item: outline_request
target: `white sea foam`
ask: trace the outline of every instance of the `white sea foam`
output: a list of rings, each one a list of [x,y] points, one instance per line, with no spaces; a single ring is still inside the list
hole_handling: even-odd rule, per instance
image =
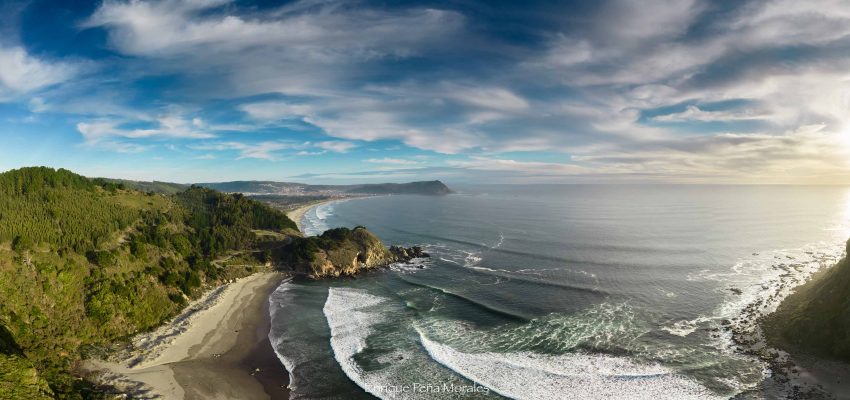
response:
[[[276,329],[277,324],[275,322],[279,314],[285,315],[287,311],[284,306],[291,303],[293,300],[289,293],[294,286],[290,277],[282,282],[269,298],[269,309],[272,326],[268,335],[271,344],[274,352],[289,374],[289,388],[294,391],[297,387],[298,382],[293,372],[297,366],[307,359],[307,355],[293,350],[298,350],[295,348],[287,348],[286,355],[280,350],[285,339],[282,333]]]
[[[681,320],[676,322],[669,326],[662,327],[662,329],[666,331],[671,334],[683,337],[687,336],[696,331],[699,327],[699,325],[712,320],[713,319],[708,317],[702,316],[704,317],[698,317],[694,319],[688,320]]]
[[[391,319],[398,323],[404,323],[391,307],[389,300],[369,293],[363,289],[343,288],[330,288],[323,311],[331,331],[331,345],[335,358],[343,371],[353,382],[369,393],[381,399],[393,399],[398,398],[411,399],[464,398],[461,394],[450,393],[419,392],[399,389],[405,385],[424,382],[454,385],[463,385],[463,380],[455,375],[450,374],[434,363],[422,351],[414,351],[403,343],[394,341],[390,344],[392,351],[377,353],[373,361],[381,365],[364,370],[355,358],[367,348],[367,341],[376,325]],[[378,341],[386,341],[387,338],[379,338]]]
[[[519,399],[560,399],[565,397],[584,399],[705,399],[722,398],[695,381],[676,374],[667,368],[656,364],[638,364],[626,358],[609,356],[574,353],[559,355],[547,355],[530,352],[495,353],[466,353],[431,340],[420,332],[421,343],[433,359],[469,379],[487,387],[504,396]]]
[[[783,249],[759,252],[737,261],[729,270],[720,272],[704,270],[687,276],[689,281],[713,281],[722,283],[718,290],[723,292],[726,299],[715,310],[711,315],[699,317],[716,321],[729,320],[738,331],[748,333],[761,347],[762,341],[760,329],[757,322],[759,316],[771,314],[785,298],[792,293],[795,287],[805,282],[816,272],[823,268],[833,265],[842,255],[842,246],[829,241],[810,244],[797,249]],[[737,345],[732,339],[732,333],[728,331],[718,337],[717,346],[731,353],[736,351]]]
[[[367,392],[380,398],[395,398],[400,394],[389,391],[383,391],[379,389],[387,385],[386,380],[378,374],[371,374],[364,371],[354,359],[354,356],[366,349],[366,338],[371,334],[373,326],[385,320],[381,313],[369,312],[363,309],[384,303],[386,299],[370,294],[365,290],[346,288],[329,288],[328,297],[324,306],[323,311],[331,331],[331,345],[335,358],[345,374],[353,381]]]
[[[633,308],[627,303],[609,303],[605,302],[588,308],[584,311],[569,315],[553,314],[533,319],[526,323],[504,325],[497,328],[482,330],[467,322],[438,318],[419,321],[415,327],[437,341],[478,353],[498,350],[502,352],[521,352],[541,348],[560,353],[571,352],[583,345],[612,350],[622,350],[621,344],[633,342],[650,330],[641,319],[637,317]]]
[[[504,234],[501,230],[499,234],[499,238],[492,246],[488,246],[492,249],[497,249],[501,247],[504,242],[505,238]]]
[[[414,273],[425,269],[431,265],[431,258],[415,258],[405,262],[400,262],[394,263],[389,266],[390,270],[401,273]]]
[[[347,201],[348,200],[336,200],[317,205],[309,210],[304,216],[302,222],[302,228],[306,236],[319,235],[330,228],[328,221],[328,218],[335,214],[335,208],[337,204]]]

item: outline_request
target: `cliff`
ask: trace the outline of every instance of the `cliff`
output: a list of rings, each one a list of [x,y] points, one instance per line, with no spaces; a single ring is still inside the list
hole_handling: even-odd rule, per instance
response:
[[[353,229],[343,228],[337,228],[326,231],[322,235],[313,237],[295,237],[289,245],[281,249],[279,257],[296,273],[314,279],[345,276],[353,276],[364,271],[388,265],[392,263],[408,261],[413,258],[428,257],[419,247],[405,248],[394,246],[388,249],[384,245],[380,239],[363,227],[357,227]]]
[[[768,343],[775,347],[787,350],[795,354],[810,354],[850,362],[850,263],[846,257],[835,265],[816,274],[810,281],[796,289],[794,293],[785,299],[776,311],[763,319],[762,326]],[[850,255],[850,240],[847,246]]]

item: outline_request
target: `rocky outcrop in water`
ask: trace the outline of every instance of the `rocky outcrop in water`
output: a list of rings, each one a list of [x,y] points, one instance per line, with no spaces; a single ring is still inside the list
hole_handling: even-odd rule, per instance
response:
[[[295,237],[289,245],[282,249],[281,257],[286,265],[290,266],[293,272],[313,279],[347,276],[354,276],[363,271],[387,266],[397,262],[408,262],[415,258],[429,257],[419,246],[408,248],[397,246],[386,248],[379,238],[363,227],[357,227],[353,229],[343,228],[330,229],[319,236],[309,237]]]
[[[418,246],[414,246],[409,248],[405,248],[400,246],[391,246],[388,251],[395,257],[396,261],[409,261],[415,258],[426,258],[431,256],[422,250],[422,248]]]

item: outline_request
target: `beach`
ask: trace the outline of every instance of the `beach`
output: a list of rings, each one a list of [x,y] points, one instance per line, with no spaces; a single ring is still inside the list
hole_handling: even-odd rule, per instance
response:
[[[303,232],[301,222],[304,216],[309,210],[322,204],[335,201],[340,200],[339,198],[332,198],[314,202],[308,203],[287,212],[287,216],[293,221],[295,222],[299,230]]]
[[[268,339],[270,325],[269,296],[286,276],[279,273],[271,272],[255,274],[212,290],[191,304],[179,315],[155,331],[136,336],[132,341],[132,348],[110,360],[86,360],[82,368],[98,375],[97,380],[135,398],[146,399],[288,399],[288,374],[275,354]]]

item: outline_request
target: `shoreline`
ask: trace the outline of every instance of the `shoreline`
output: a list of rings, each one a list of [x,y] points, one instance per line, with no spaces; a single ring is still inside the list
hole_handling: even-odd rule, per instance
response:
[[[315,207],[328,203],[344,200],[349,198],[330,198],[322,200],[305,204],[286,212],[287,217],[294,221],[299,231],[303,233],[301,222],[305,214]]]
[[[152,332],[141,334],[133,338],[133,350],[124,352],[112,360],[85,360],[83,368],[97,376],[96,381],[115,388],[133,398],[148,399],[206,399],[210,398],[289,399],[288,382],[289,376],[271,345],[268,336],[270,328],[269,297],[285,278],[284,274],[276,272],[254,274],[212,290],[191,304],[172,320]]]

